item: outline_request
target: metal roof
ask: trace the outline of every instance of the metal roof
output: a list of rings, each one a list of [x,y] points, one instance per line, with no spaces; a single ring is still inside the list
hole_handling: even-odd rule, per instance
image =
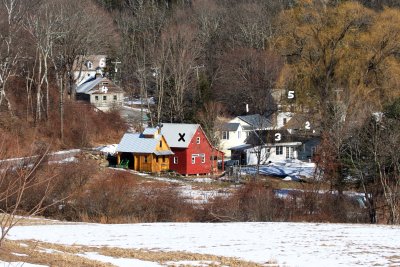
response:
[[[143,134],[135,133],[126,133],[118,145],[116,151],[119,152],[142,153],[155,153],[157,145],[158,145],[161,138],[161,134],[154,137],[156,138],[145,138]]]
[[[143,131],[143,135],[153,135],[157,133],[158,132],[158,128],[147,128]]]
[[[79,93],[83,93],[88,94],[91,89],[100,83],[103,79],[103,77],[99,77],[97,78],[92,79],[94,80],[90,80],[77,87],[76,92]]]
[[[170,147],[181,148],[187,148],[189,145],[195,133],[200,126],[199,124],[194,124],[172,123],[163,123],[162,125],[161,132]]]
[[[260,115],[261,114],[254,114],[252,115],[238,116],[238,118],[249,124],[251,126],[256,129],[260,129],[270,127],[274,126],[272,125],[274,124],[270,120],[265,117]]]

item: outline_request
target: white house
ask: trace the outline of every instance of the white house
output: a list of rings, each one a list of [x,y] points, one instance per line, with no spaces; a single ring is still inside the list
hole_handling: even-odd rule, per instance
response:
[[[225,153],[225,157],[230,158],[231,154],[231,152],[229,148],[243,144],[244,144],[246,139],[248,135],[248,132],[244,131],[243,126],[239,123],[226,123],[226,124],[222,126],[219,146],[220,150],[224,152]]]
[[[222,126],[220,134],[220,142],[219,146],[220,150],[225,153],[225,157],[229,159],[231,156],[231,152],[230,148],[244,144],[247,138],[251,132],[260,130],[273,129],[273,122],[269,119],[265,117],[258,114],[254,114],[252,115],[238,116],[231,120],[227,123]]]
[[[246,139],[246,143],[235,147],[231,147],[231,159],[239,161],[241,165],[255,165],[259,162],[261,164],[266,164],[272,162],[283,162],[290,159],[297,159],[298,155],[298,149],[303,145],[301,141],[296,140],[296,137],[292,136],[285,130],[266,130],[264,131],[254,132],[250,134],[249,138]]]
[[[104,77],[99,76],[83,83],[77,87],[76,92],[76,96],[77,100],[81,100],[86,101],[90,103],[99,109],[103,111],[108,111],[113,108],[117,108],[122,107],[123,103],[124,95],[124,91],[120,87],[116,85],[109,79]]]
[[[104,76],[104,70],[106,66],[106,55],[92,55],[82,56],[82,55],[77,57],[74,63],[73,70],[73,74],[76,85],[79,86],[88,81],[96,77],[96,75]]]

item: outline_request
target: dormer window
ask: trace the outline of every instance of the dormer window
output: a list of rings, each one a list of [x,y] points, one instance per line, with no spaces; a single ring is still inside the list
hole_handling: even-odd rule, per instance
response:
[[[91,61],[87,61],[86,64],[86,65],[88,69],[92,69],[93,67],[93,63]]]

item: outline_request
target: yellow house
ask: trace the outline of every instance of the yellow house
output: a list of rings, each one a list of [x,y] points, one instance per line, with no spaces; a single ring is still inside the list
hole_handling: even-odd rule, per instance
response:
[[[158,128],[146,128],[143,133],[125,133],[117,148],[117,164],[126,164],[130,168],[138,171],[155,173],[169,170],[169,156],[174,154],[171,150],[162,134],[161,135]]]

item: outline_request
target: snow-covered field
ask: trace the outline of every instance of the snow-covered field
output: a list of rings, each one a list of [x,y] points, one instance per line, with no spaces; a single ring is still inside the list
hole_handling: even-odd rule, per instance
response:
[[[152,224],[130,224],[118,225],[84,224],[19,226],[12,229],[8,238],[14,240],[23,240],[30,239],[59,244],[72,245],[105,246],[163,251],[181,251],[235,257],[263,264],[271,260],[285,266],[400,266],[400,227],[375,225],[333,224],[299,223],[156,223]],[[134,265],[127,259],[114,259],[118,266],[162,266],[147,262],[142,264],[138,260]],[[110,258],[93,253],[85,256],[100,260]]]

